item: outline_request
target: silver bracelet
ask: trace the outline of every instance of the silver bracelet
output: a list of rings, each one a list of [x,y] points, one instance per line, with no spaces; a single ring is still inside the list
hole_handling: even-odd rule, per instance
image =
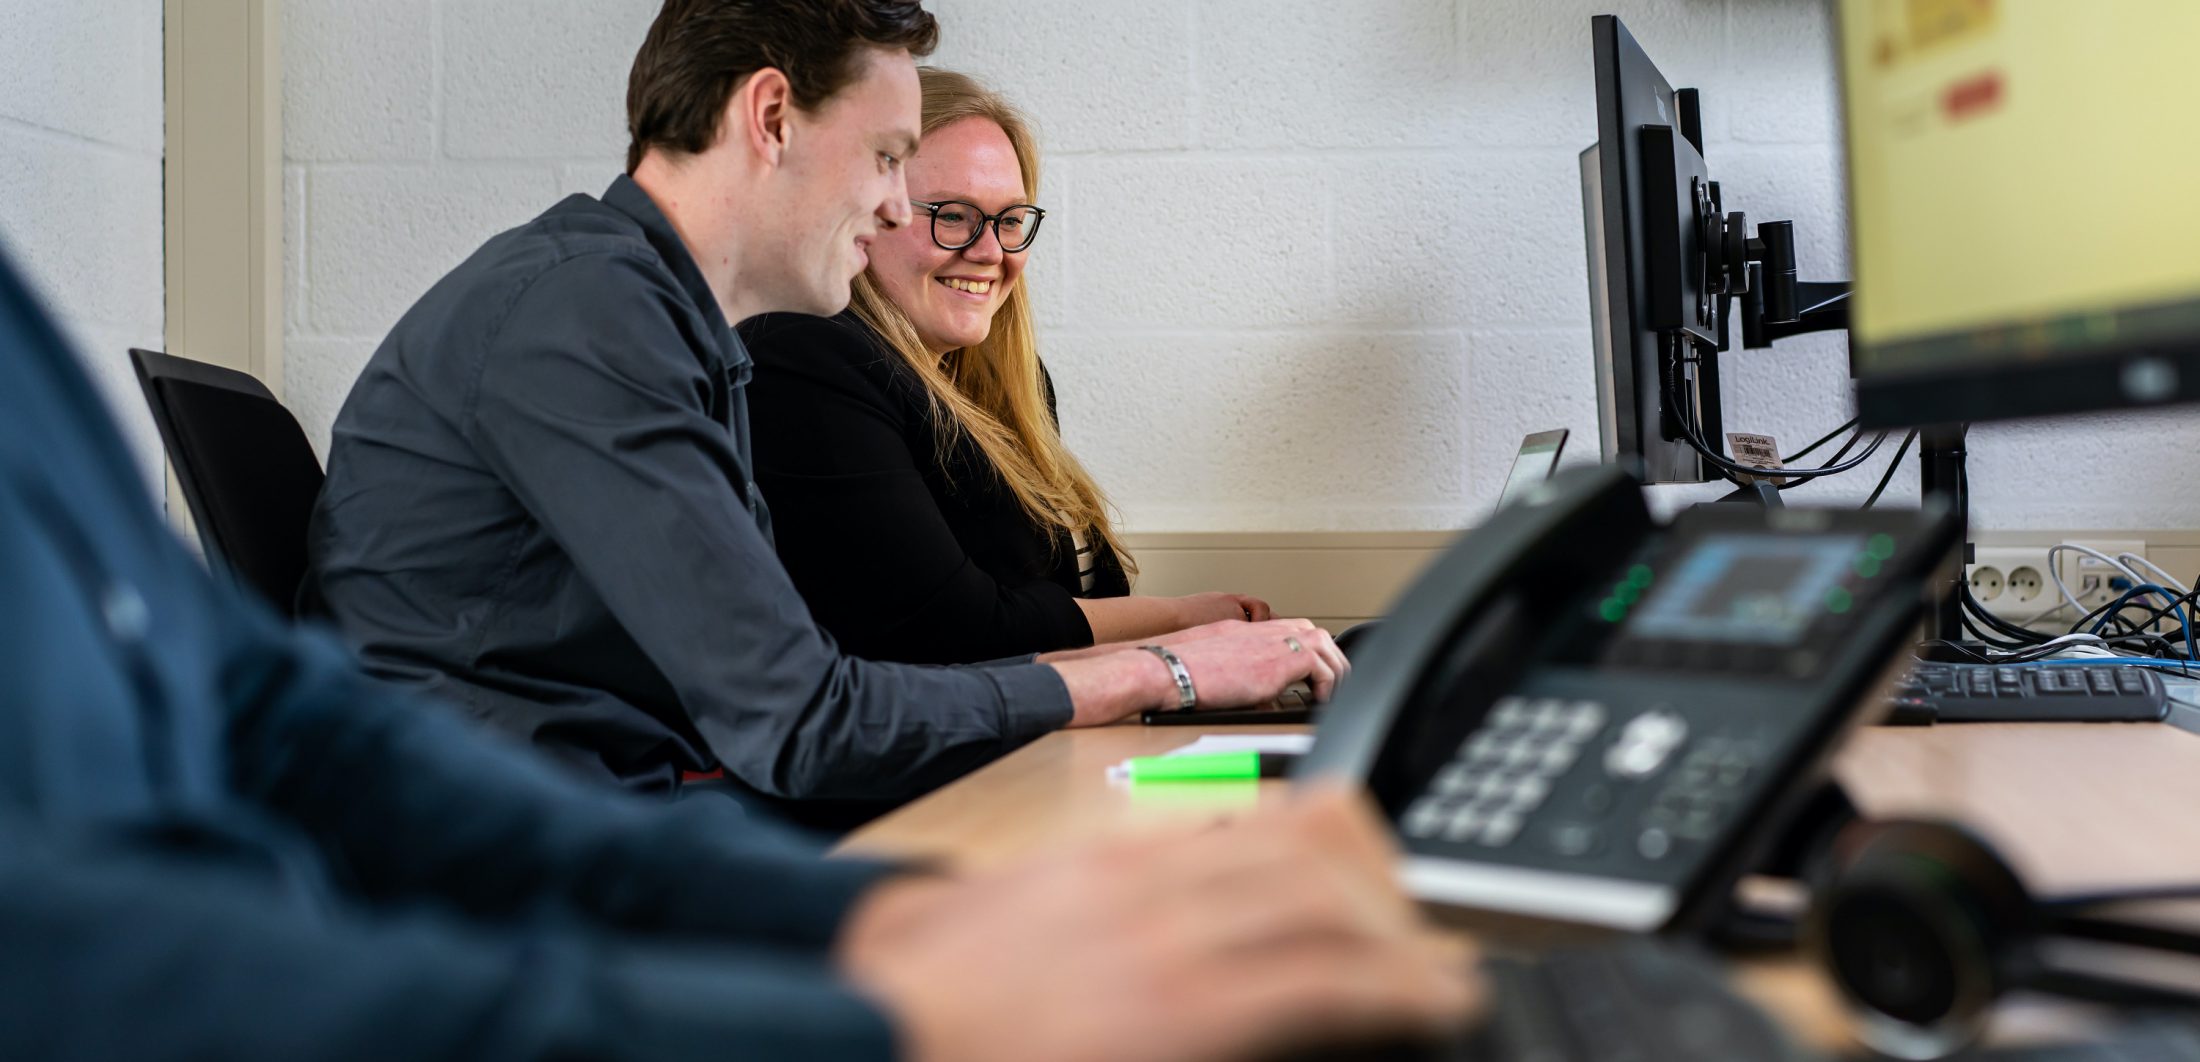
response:
[[[1197,698],[1189,672],[1179,657],[1168,648],[1158,645],[1144,645],[1138,647],[1154,654],[1163,661],[1170,671],[1178,693],[1178,710],[1190,710],[1196,706]]]

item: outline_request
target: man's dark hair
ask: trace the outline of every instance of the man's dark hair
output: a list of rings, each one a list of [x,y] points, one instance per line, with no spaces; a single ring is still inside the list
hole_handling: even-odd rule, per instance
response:
[[[725,106],[738,85],[752,73],[768,67],[780,70],[788,78],[794,103],[814,110],[854,79],[865,48],[903,49],[920,58],[931,53],[938,39],[937,21],[915,0],[666,0],[636,57],[630,76],[627,103],[630,144],[626,169],[631,175],[650,146],[686,154],[702,153],[715,141]]]

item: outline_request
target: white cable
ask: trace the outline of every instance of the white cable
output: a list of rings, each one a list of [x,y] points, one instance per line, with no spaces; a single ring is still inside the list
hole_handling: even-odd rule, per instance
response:
[[[2064,543],[2055,548],[2066,548],[2096,558],[2110,565],[2130,580],[2132,585],[2125,592],[2142,585],[2153,584],[2155,580],[2141,575],[2118,557],[2110,557],[2098,550],[2074,543]],[[2081,608],[2077,611],[2079,616],[2083,616],[2088,610]],[[2051,548],[2050,555],[2051,565],[2054,552]],[[2143,558],[2139,558],[2142,564],[2146,563]]]
[[[2120,560],[2095,549],[2077,543],[2063,542],[2050,547],[2047,556],[2048,576],[2062,600],[2025,619],[2016,621],[2019,626],[2028,626],[2054,613],[2066,602],[2073,610],[2073,618],[2082,617],[2089,611],[2060,578],[2057,555],[2064,550],[2085,554],[2102,561],[2131,580],[2133,587],[2155,581],[2139,574]]]
[[[2145,568],[2158,578],[2148,580],[2169,589],[2181,596],[2191,593],[2190,588],[2176,580],[2169,572],[2141,556],[2130,552],[2122,552],[2117,555],[2117,559]]]
[[[2060,651],[2096,648],[2105,648],[2105,640],[2099,636],[2085,633],[2063,635],[2037,644],[2017,649],[1988,648],[1988,652],[1995,655],[2029,655],[2054,647],[2062,647],[2046,655],[2059,655]]]
[[[2059,574],[2059,566],[2055,561],[2060,546],[2051,546],[2047,558],[2047,576],[2059,595],[2059,600],[2031,616],[2021,620],[2016,621],[2017,625],[2027,627],[2061,609],[2066,601],[2080,616],[2085,611],[2077,598],[2062,581]]]
[[[2073,616],[2082,616],[2086,611],[2079,600],[2061,580],[2056,555],[2062,548],[2062,544],[2049,547],[2047,559],[2047,576],[2059,595],[2059,600],[2036,613],[2023,619],[2014,621],[2018,626],[2027,627],[2055,613],[2067,604],[2074,610]]]
[[[2041,643],[2014,649],[2006,649],[1990,646],[1980,646],[1975,648],[1988,657],[2003,657],[2026,656],[2029,660],[2063,655],[2065,652],[2089,656],[2114,655],[2105,645],[2105,640],[2098,635],[2078,633],[2063,635]],[[2032,656],[2050,648],[2054,650],[2038,657]]]
[[[2118,559],[2093,548],[2079,544],[2066,542],[2050,549],[2050,561],[2055,551],[2066,549],[2093,557],[2109,565],[2133,581],[2135,586],[2141,584],[2152,582],[2152,580],[2141,576],[2130,567]]]

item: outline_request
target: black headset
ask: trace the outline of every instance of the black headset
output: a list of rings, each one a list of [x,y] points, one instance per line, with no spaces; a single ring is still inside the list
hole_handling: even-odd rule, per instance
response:
[[[2200,1007],[2200,993],[2116,976],[2107,962],[2117,947],[2200,958],[2200,935],[2110,916],[2115,904],[2200,897],[2200,887],[2093,894],[2056,899],[2033,898],[2010,866],[1981,838],[1951,823],[1901,821],[1857,822],[1836,837],[1805,926],[1806,939],[1860,1018],[1860,1033],[1869,1046],[1899,1058],[1928,1059],[1948,1054],[1975,1038],[1996,998],[2017,988],[2124,1006]],[[2194,966],[2190,983],[2200,986],[2200,965]]]

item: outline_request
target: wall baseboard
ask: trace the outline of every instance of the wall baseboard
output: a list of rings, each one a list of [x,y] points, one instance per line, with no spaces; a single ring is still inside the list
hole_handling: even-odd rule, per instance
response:
[[[1279,615],[1309,617],[1332,632],[1383,615],[1397,595],[1456,539],[1457,532],[1149,532],[1124,535],[1141,568],[1134,588],[1137,593],[1170,596],[1215,590],[1245,593],[1267,600]],[[1975,531],[1973,539],[1980,546],[2046,545],[2067,540],[2144,540],[2146,558],[2181,578],[2200,574],[2200,529],[2156,530]]]
[[[1211,533],[1129,533],[1125,538],[1141,569],[1134,589],[1139,593],[1169,596],[1223,589],[1253,595],[1269,602],[1279,615],[1311,618],[1332,632],[1381,615],[1413,578],[1447,548],[1457,534],[1449,532],[1279,532]]]

